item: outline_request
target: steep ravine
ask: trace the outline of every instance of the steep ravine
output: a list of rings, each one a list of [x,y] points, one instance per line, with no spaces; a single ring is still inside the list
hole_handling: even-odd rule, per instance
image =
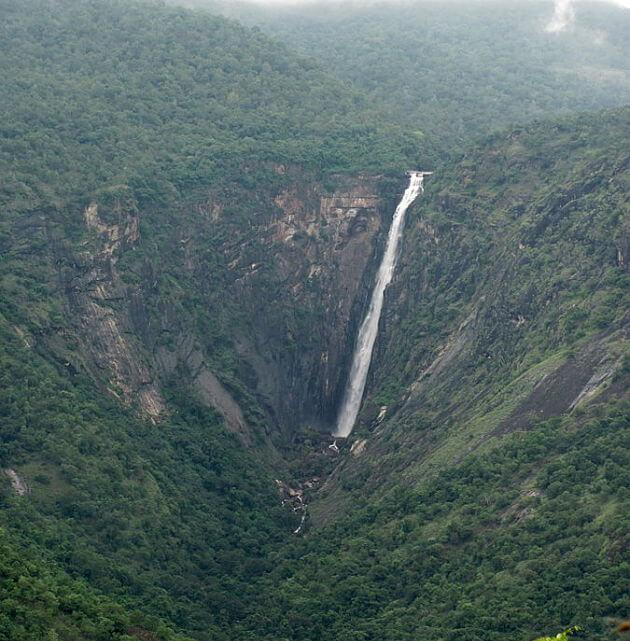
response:
[[[287,433],[307,427],[327,431],[332,430],[356,329],[364,311],[395,196],[380,191],[378,181],[370,177],[349,178],[331,194],[321,193],[321,187],[298,184],[275,197],[281,213],[270,224],[257,230],[263,260],[241,281],[239,296],[250,320],[238,336],[239,354],[252,368],[254,386],[263,403],[275,413],[279,422]],[[270,288],[273,292],[272,299],[260,294]]]
[[[416,484],[549,419],[586,412],[628,396],[627,342],[628,338],[626,248],[628,235],[627,209],[628,155],[620,142],[628,128],[624,111],[609,116],[609,129],[603,130],[598,120],[534,126],[495,136],[459,164],[442,170],[427,186],[427,193],[410,209],[402,256],[387,296],[371,372],[371,383],[350,442],[361,455],[345,457],[308,511],[316,525],[337,517],[359,498],[395,483]]]
[[[371,176],[337,177],[333,189],[297,169],[276,164],[271,170],[275,183],[253,203],[250,192],[235,183],[182,204],[177,211],[142,211],[134,200],[115,193],[84,206],[82,240],[78,244],[63,235],[61,226],[50,222],[48,232],[61,300],[69,325],[42,336],[41,345],[69,371],[87,373],[104,391],[157,424],[170,411],[165,397],[172,381],[184,382],[191,393],[223,415],[226,425],[247,446],[268,441],[287,444],[293,433],[307,428],[331,432],[350,360],[352,343],[367,303],[380,252],[402,180]]]

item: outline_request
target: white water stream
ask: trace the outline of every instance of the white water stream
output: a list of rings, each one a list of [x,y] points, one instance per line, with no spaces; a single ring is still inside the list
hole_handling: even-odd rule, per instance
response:
[[[349,376],[338,417],[334,437],[347,437],[353,429],[362,401],[383,306],[385,289],[391,282],[398,257],[398,250],[404,227],[406,210],[423,190],[423,177],[433,172],[409,172],[410,177],[409,184],[395,211],[388,235],[385,251],[379,268],[368,311],[360,327],[354,352]]]

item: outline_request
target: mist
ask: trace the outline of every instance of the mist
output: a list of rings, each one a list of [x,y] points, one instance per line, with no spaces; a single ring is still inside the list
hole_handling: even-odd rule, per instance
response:
[[[564,30],[572,24],[575,20],[575,13],[572,0],[557,0],[555,3],[553,16],[545,30],[552,33],[556,33]]]
[[[414,0],[247,0],[250,4],[288,6],[332,4],[330,5],[343,4],[352,5],[356,7],[379,5],[387,3],[396,4],[403,4],[415,3]],[[554,3],[553,22],[557,17],[562,24],[569,24],[573,21],[575,0],[551,0],[550,4]],[[601,2],[623,8],[630,9],[630,0],[578,0],[578,2]],[[463,4],[462,0],[425,0],[430,2],[438,2],[444,4]],[[502,0],[506,4],[531,3],[531,0]],[[468,0],[469,4],[492,2],[497,0]],[[418,0],[417,4],[421,4],[424,0]],[[243,0],[233,0],[239,3]]]

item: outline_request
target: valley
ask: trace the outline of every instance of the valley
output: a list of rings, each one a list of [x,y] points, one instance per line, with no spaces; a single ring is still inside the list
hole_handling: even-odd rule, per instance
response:
[[[591,641],[612,641],[630,606],[627,591],[629,511],[628,317],[630,229],[630,117],[626,67],[628,10],[606,4],[579,4],[572,30],[547,32],[552,4],[410,3],[390,5],[270,6],[192,2],[159,4],[105,0],[29,0],[1,3],[0,251],[0,641],[529,641],[579,625]]]

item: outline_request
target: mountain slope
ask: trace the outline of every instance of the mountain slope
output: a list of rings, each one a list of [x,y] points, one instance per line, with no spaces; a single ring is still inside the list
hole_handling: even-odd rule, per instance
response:
[[[611,384],[624,368],[627,331],[628,156],[624,145],[628,134],[628,109],[534,125],[494,136],[483,146],[470,150],[463,161],[428,179],[426,192],[410,212],[399,268],[388,293],[371,378],[354,438],[369,436],[373,454],[348,463],[347,475],[357,474],[352,484],[387,484],[390,471],[400,470],[409,482],[459,460],[476,448],[496,445],[504,435],[527,428],[532,422],[570,411],[574,406],[608,388],[608,395],[623,392],[624,384]]]
[[[176,641],[186,641],[183,637],[174,634],[156,619],[151,620],[139,612],[129,613],[109,598],[96,594],[83,582],[72,579],[50,563],[42,562],[41,557],[45,553],[41,548],[34,554],[25,553],[24,547],[8,536],[4,531],[0,531],[0,638],[4,641],[29,641],[36,639],[79,641],[97,641],[104,638],[119,641],[138,639],[149,641],[166,638]]]
[[[326,640],[359,639],[500,641],[506,638],[527,641],[577,623],[584,628],[589,639],[613,639],[614,623],[627,612],[627,485],[629,420],[627,406],[599,408],[596,416],[588,415],[543,423],[488,453],[474,455],[412,488],[400,485],[362,506],[358,496],[347,517],[310,535],[304,543],[284,550],[271,575],[254,586],[261,599],[234,637],[248,639],[311,639]]]
[[[460,448],[473,449],[489,438],[527,427],[532,421],[567,412],[585,395],[589,397],[609,384],[623,366],[627,333],[628,154],[625,145],[629,123],[627,108],[618,111],[535,125],[496,136],[452,169],[434,177],[410,218],[400,268],[388,301],[390,312],[384,324],[375,373],[375,404],[404,392],[393,402],[401,435],[407,422],[424,425],[414,439],[429,438],[422,446],[444,464]]]
[[[43,2],[1,3],[3,75],[10,90],[3,93],[0,226],[0,520],[12,569],[24,559],[40,559],[10,576],[9,618],[33,608],[37,617],[15,635],[176,639],[168,627],[202,641],[245,639],[525,638],[579,619],[598,641],[606,638],[606,618],[623,615],[626,514],[627,358],[626,354],[628,110],[510,130],[469,151],[461,164],[437,172],[412,212],[396,279],[388,293],[382,331],[360,424],[337,456],[328,436],[385,234],[410,159],[419,157],[418,136],[404,137],[357,92],[258,32],[201,13],[112,2]],[[35,576],[33,599],[19,576]],[[292,536],[305,514],[306,537]],[[66,584],[85,599],[65,599]]]
[[[378,243],[392,183],[356,171],[402,163],[396,132],[382,127],[359,95],[265,36],[229,21],[166,8],[110,2],[42,2],[1,4],[3,93],[0,220],[0,414],[1,524],[35,555],[47,548],[47,559],[130,610],[138,608],[202,639],[227,639],[225,629],[243,614],[243,587],[252,576],[268,571],[269,550],[285,541],[300,519],[282,504],[274,478],[292,481],[277,448],[288,441],[297,421],[333,406],[336,382],[310,384],[322,365],[321,346],[336,331],[329,367],[343,360],[347,338]],[[300,359],[296,345],[314,311],[331,319],[312,339],[308,357]],[[336,281],[321,295],[335,268]]]
[[[493,130],[542,117],[627,104],[630,99],[630,78],[627,67],[630,11],[602,3],[578,3],[575,23],[561,33],[548,33],[545,29],[554,8],[547,2],[457,2],[339,3],[273,4],[208,3],[203,0],[188,0],[187,4],[206,6],[260,27],[304,53],[312,56],[340,77],[367,93],[375,103],[383,106],[392,121],[404,123],[409,131],[422,136],[421,163],[447,155],[456,156],[472,140],[484,137]]]
[[[309,497],[312,529],[303,543],[284,550],[271,577],[262,577],[254,589],[267,597],[249,616],[250,639],[414,639],[524,640],[577,623],[584,626],[589,639],[610,639],[614,622],[628,611],[623,577],[627,570],[629,413],[628,400],[628,151],[629,109],[623,110],[535,125],[499,134],[468,153],[462,162],[427,179],[427,192],[411,209],[398,272],[386,297],[386,312],[361,421],[342,450],[338,466],[323,488]]]

